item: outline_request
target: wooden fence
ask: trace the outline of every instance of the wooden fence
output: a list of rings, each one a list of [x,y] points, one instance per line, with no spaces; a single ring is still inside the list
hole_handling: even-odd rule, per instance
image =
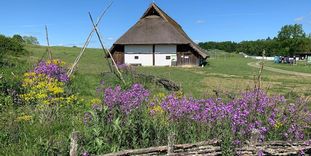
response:
[[[203,155],[218,156],[222,155],[221,146],[220,141],[216,140],[205,141],[192,144],[184,144],[174,145],[174,137],[169,136],[168,141],[168,146],[162,146],[130,150],[126,150],[114,153],[106,154],[100,156],[142,156],[165,155],[175,156],[180,155]],[[282,156],[305,155],[311,155],[311,140],[307,141],[293,142],[278,141],[274,141],[261,143],[254,142],[252,141],[248,144],[236,149],[236,154],[241,156],[258,155],[273,155],[277,156],[284,155]],[[71,143],[70,156],[78,156],[77,148],[78,150],[77,139],[77,132],[73,132],[71,138]]]

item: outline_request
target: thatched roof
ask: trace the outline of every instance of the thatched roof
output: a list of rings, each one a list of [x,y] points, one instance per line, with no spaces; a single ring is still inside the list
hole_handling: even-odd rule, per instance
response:
[[[195,50],[200,55],[204,58],[208,56],[204,50],[200,48],[197,44],[192,41],[179,24],[170,17],[163,11],[153,2],[137,23],[132,27],[112,45],[111,51],[113,52],[115,46],[118,45],[141,44],[187,44]]]

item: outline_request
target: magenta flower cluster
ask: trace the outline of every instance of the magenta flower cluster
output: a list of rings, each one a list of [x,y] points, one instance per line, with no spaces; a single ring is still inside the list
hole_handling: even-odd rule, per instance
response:
[[[63,63],[59,60],[48,61],[50,62],[43,61],[39,62],[39,64],[35,67],[34,72],[37,74],[44,74],[51,78],[54,78],[62,82],[68,82],[69,80],[68,74],[67,76],[65,69],[61,66],[61,63]]]
[[[115,108],[119,108],[122,113],[128,114],[133,110],[139,108],[143,102],[148,100],[149,92],[149,91],[144,88],[141,84],[133,84],[130,88],[126,90],[122,90],[120,86],[116,86],[115,88],[106,88],[104,91],[104,102],[108,107],[111,110]]]
[[[182,97],[184,98],[178,98],[174,95],[168,95],[161,105],[162,109],[167,113],[170,120],[175,121],[182,119],[189,119],[200,122],[212,122],[223,119],[226,115],[226,109],[227,109],[226,105],[219,100],[215,101],[211,99],[207,99],[195,100],[197,99]]]
[[[244,141],[248,140],[256,134],[258,141],[266,141],[272,138],[287,140],[300,140],[304,139],[304,126],[311,122],[311,114],[307,107],[306,101],[300,100],[296,101],[295,104],[289,104],[283,96],[270,96],[262,90],[255,89],[244,93],[232,100],[226,101],[219,98],[215,99],[199,99],[184,97],[179,97],[173,94],[167,96],[162,99],[159,99],[159,103],[160,115],[165,115],[169,122],[176,124],[184,122],[192,122],[202,126],[213,128],[216,126],[221,126],[228,128],[233,137],[233,142],[238,145],[244,143]],[[124,115],[128,115],[134,110],[139,109],[149,111],[151,116],[154,116],[156,112],[152,109],[149,109],[155,107],[154,101],[148,99],[149,95],[149,91],[139,84],[134,84],[128,89],[124,90],[119,86],[112,88],[106,88],[102,91],[104,92],[103,102],[111,113],[110,115],[114,115],[114,110],[118,110]],[[143,107],[144,102],[149,103],[150,107]],[[100,110],[102,109],[94,106],[93,110]],[[87,119],[90,119],[91,114],[87,114]]]
[[[304,136],[302,125],[291,119],[306,118],[301,114],[306,114],[311,115],[306,109],[304,113],[298,112],[298,108],[302,105],[289,105],[288,109],[285,98],[281,96],[270,97],[263,90],[254,90],[246,93],[242,94],[240,98],[225,103],[220,99],[204,99],[198,100],[191,98],[176,98],[176,96],[172,95],[167,96],[161,105],[162,109],[166,112],[171,121],[186,120],[192,120],[195,122],[207,123],[222,122],[226,119],[230,121],[232,133],[238,138],[235,142],[240,142],[239,137],[251,137],[253,131],[259,132],[259,141],[264,141],[269,132],[275,130],[282,129],[284,139],[302,140]],[[304,122],[311,122],[309,117],[309,121]]]
[[[254,90],[249,92],[242,94],[242,97],[232,101],[227,104],[228,117],[229,117],[231,121],[231,125],[233,133],[237,136],[244,136],[250,137],[254,131],[259,132],[260,136],[259,141],[264,141],[265,137],[269,131],[269,130],[274,129],[280,127],[276,127],[276,123],[284,123],[284,121],[276,121],[279,119],[276,119],[277,115],[282,115],[282,111],[279,107],[284,107],[286,103],[285,98],[282,96],[269,97],[264,91],[260,90]]]

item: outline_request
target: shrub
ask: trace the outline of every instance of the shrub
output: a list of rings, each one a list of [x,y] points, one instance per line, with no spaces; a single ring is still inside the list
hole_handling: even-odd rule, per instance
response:
[[[16,37],[12,38],[4,36],[5,35],[0,35],[0,63],[1,67],[3,65],[10,64],[11,61],[7,61],[8,57],[15,56],[23,55],[27,54],[27,52],[24,48],[24,45],[22,41],[17,39]]]
[[[42,61],[35,67],[33,71],[28,72],[24,74],[24,78],[22,82],[22,85],[25,90],[25,93],[21,95],[22,99],[29,104],[38,104],[41,108],[45,105],[61,105],[70,104],[78,100],[75,95],[67,95],[65,91],[66,87],[66,83],[68,83],[69,79],[62,66],[63,62],[59,60],[50,60],[46,62]]]

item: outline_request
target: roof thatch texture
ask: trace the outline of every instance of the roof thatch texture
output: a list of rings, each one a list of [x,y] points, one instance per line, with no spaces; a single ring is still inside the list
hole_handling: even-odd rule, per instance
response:
[[[116,45],[142,44],[187,44],[200,54],[204,58],[208,57],[205,51],[192,41],[189,36],[185,33],[181,26],[163,11],[153,2],[144,14],[139,21],[114,43],[111,49],[112,51]]]
[[[142,19],[133,27],[126,32],[120,39],[115,42],[115,44],[125,44],[123,45],[130,44],[164,44],[162,43],[169,44],[186,44],[190,42],[170,24],[160,17],[155,15],[151,15],[153,16],[148,16]]]

